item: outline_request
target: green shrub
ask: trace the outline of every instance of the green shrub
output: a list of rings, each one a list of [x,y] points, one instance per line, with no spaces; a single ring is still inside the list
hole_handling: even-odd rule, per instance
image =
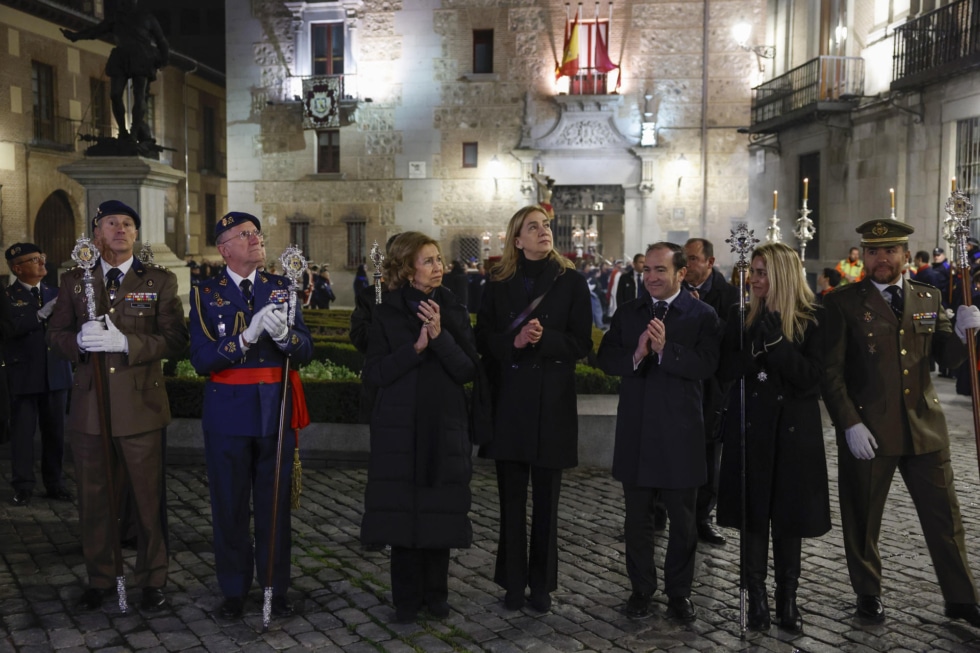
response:
[[[613,376],[609,376],[600,370],[591,366],[580,363],[576,365],[576,394],[618,394],[620,382],[619,377]]]

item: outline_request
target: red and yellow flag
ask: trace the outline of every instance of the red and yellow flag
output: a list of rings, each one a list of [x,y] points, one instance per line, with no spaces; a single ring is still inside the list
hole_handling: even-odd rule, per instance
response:
[[[579,29],[578,16],[576,15],[575,19],[566,25],[566,30],[562,60],[556,71],[556,79],[565,76],[573,76],[578,72],[579,64]]]

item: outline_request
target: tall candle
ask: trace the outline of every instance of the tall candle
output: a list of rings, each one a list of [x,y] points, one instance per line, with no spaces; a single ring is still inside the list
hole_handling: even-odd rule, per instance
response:
[[[773,191],[773,210],[776,211],[777,207],[778,191]]]
[[[894,188],[889,188],[891,203],[891,208],[894,209],[895,207],[895,193]]]
[[[952,176],[951,183],[951,192],[956,192],[956,178]]]
[[[804,184],[803,199],[806,200],[808,199],[808,188],[809,182],[808,178],[804,178],[804,181],[803,179]]]

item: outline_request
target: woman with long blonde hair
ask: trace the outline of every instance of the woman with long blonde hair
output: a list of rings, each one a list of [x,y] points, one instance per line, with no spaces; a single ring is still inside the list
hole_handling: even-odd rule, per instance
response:
[[[815,305],[813,293],[806,284],[802,264],[796,252],[782,243],[769,243],[752,251],[749,278],[751,297],[743,335],[737,305],[727,319],[718,377],[725,381],[745,378],[745,530],[742,534],[744,577],[748,594],[748,628],[767,631],[771,624],[766,583],[770,529],[772,536],[777,624],[790,632],[802,631],[802,619],[796,602],[800,576],[802,538],[823,536],[830,529],[829,490],[819,404],[820,383],[824,368],[823,308]],[[726,415],[717,518],[719,525],[742,528],[741,397],[736,383]]]
[[[528,206],[517,211],[508,224],[504,251],[485,288],[476,326],[477,344],[490,380],[494,419],[493,440],[481,449],[481,455],[495,460],[500,504],[500,529],[494,580],[505,590],[504,604],[508,610],[522,609],[527,599],[538,612],[550,609],[552,592],[557,588],[557,517],[562,469],[577,466],[577,406],[574,375],[576,361],[586,356],[591,348],[591,306],[586,280],[554,248],[549,216],[541,206]],[[526,521],[528,484],[532,485],[532,517],[529,549]]]

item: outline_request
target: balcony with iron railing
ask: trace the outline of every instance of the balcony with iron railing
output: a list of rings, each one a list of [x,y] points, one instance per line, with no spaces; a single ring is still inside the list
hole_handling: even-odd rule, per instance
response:
[[[50,119],[45,119],[34,113],[33,123],[32,146],[48,149],[66,151],[75,151],[88,146],[78,144],[82,137],[90,137],[91,141],[98,137],[112,137],[114,127],[110,124],[96,124],[91,121],[80,121],[62,117],[57,117]]]
[[[980,3],[975,0],[958,0],[908,22],[895,30],[894,43],[892,90],[904,90],[918,88],[962,72],[980,65]]]
[[[821,115],[832,113],[848,112],[856,106],[864,88],[864,59],[857,57],[820,56],[753,89],[750,133],[774,133],[798,123],[812,120]]]

